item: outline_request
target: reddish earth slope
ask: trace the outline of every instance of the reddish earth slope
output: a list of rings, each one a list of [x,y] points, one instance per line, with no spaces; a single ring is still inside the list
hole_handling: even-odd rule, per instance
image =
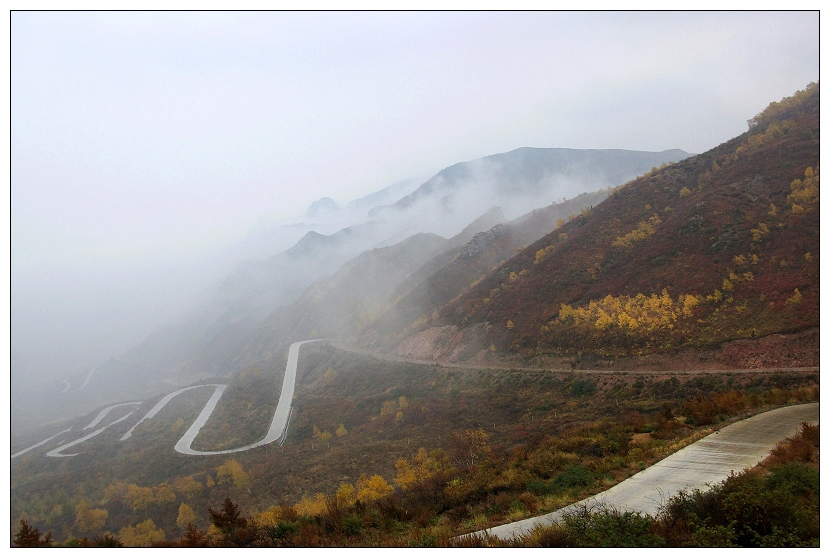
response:
[[[448,356],[469,331],[479,349],[488,348],[503,355],[543,358],[572,355],[613,358],[675,353],[679,349],[715,349],[730,341],[809,331],[819,327],[819,85],[815,84],[771,106],[753,119],[750,131],[703,154],[651,172],[619,188],[610,198],[517,253],[466,293],[446,305],[420,328],[444,327]],[[731,352],[751,354],[755,349],[744,347]],[[773,360],[766,351],[757,363]],[[817,343],[812,353],[817,361]]]

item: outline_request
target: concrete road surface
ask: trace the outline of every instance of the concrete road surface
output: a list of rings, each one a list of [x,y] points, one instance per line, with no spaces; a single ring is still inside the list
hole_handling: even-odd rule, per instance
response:
[[[621,510],[655,515],[660,505],[683,489],[701,489],[721,482],[733,471],[738,472],[748,467],[754,466],[765,458],[778,442],[796,433],[801,423],[806,422],[819,424],[819,403],[785,407],[766,412],[732,424],[682,449],[606,491],[551,513],[476,532],[482,536],[485,532],[503,539],[513,538],[526,533],[538,525],[548,525],[561,518],[564,513],[571,511],[583,504],[605,504]]]
[[[291,405],[295,387],[299,350],[303,344],[320,341],[316,339],[292,343],[289,349],[287,361],[280,397],[269,430],[264,438],[257,442],[237,448],[224,450],[210,451],[192,450],[191,445],[211,414],[222,394],[224,387],[218,388],[195,421],[184,435],[177,443],[174,448],[177,452],[189,455],[214,455],[234,453],[248,450],[271,443],[283,437],[287,426],[291,411]]]

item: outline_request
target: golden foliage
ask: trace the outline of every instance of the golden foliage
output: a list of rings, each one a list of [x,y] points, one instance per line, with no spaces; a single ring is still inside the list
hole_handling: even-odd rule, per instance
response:
[[[786,299],[786,304],[788,305],[795,304],[799,304],[802,300],[802,296],[798,288],[797,288],[795,289],[794,290],[794,294]]]
[[[155,504],[160,505],[175,502],[176,498],[175,493],[165,482],[153,488],[153,499]]]
[[[296,519],[297,513],[293,506],[287,506],[281,504],[277,506],[273,506],[262,512],[254,512],[252,515],[252,519],[258,524],[271,527],[277,526],[282,521],[291,521]]]
[[[796,129],[796,124],[790,120],[779,123],[772,122],[764,132],[752,135],[747,139],[746,144],[752,151],[772,142],[776,139]]]
[[[401,411],[409,405],[408,399],[404,396],[400,396],[396,403],[395,399],[384,402],[381,408],[380,412],[381,416],[395,414],[399,421],[401,419],[397,417],[398,414],[402,415]]]
[[[155,523],[150,519],[138,524],[134,527],[129,526],[121,529],[118,536],[125,546],[130,547],[148,547],[154,543],[165,540],[165,534],[163,530],[156,527]]]
[[[348,432],[348,431],[343,424],[342,422],[338,427],[335,432],[336,436],[340,437],[344,436],[349,433]]]
[[[791,192],[787,198],[787,202],[791,204],[791,212],[796,213],[803,212],[805,206],[819,199],[819,174],[810,167],[807,167],[804,174],[804,180],[796,179],[790,184]]]
[[[603,299],[590,301],[587,306],[575,309],[565,303],[561,305],[557,321],[561,323],[572,323],[578,327],[591,326],[602,331],[612,328],[617,328],[629,334],[639,331],[650,332],[657,330],[673,329],[675,323],[680,315],[691,317],[694,309],[702,300],[692,294],[680,294],[675,301],[664,288],[661,295],[653,294],[649,296],[638,294],[634,297],[622,295],[616,297],[609,295]]]
[[[80,532],[85,533],[99,530],[103,528],[109,513],[104,509],[90,508],[86,500],[82,500],[76,507],[76,515],[75,526]]]
[[[320,515],[327,509],[326,496],[321,493],[316,493],[313,498],[303,497],[298,503],[294,505],[294,509],[298,515],[309,517]]]
[[[747,122],[750,129],[754,128],[763,122],[781,114],[785,111],[801,104],[811,96],[819,94],[820,88],[820,83],[812,82],[804,89],[798,91],[791,96],[785,97],[779,102],[772,102],[761,112]]]
[[[685,197],[691,195],[691,190],[687,187],[683,187],[679,192],[680,198]]]
[[[230,459],[217,468],[217,484],[232,483],[238,488],[243,488],[249,486],[251,482],[250,477],[244,470],[241,464],[234,459]]]
[[[178,515],[177,514],[176,525],[181,529],[186,531],[188,524],[195,524],[196,518],[194,510],[186,503],[182,503],[179,508]]]
[[[200,482],[195,480],[193,476],[177,477],[173,482],[173,487],[176,492],[189,496],[200,493],[204,487]]]
[[[761,240],[771,232],[768,227],[764,222],[759,222],[758,227],[751,230],[753,241],[757,242]]]
[[[155,503],[153,491],[151,487],[143,487],[133,484],[129,484],[125,495],[125,499],[135,512],[136,511],[145,508]]]
[[[329,367],[324,375],[325,380],[329,381],[334,379],[337,375],[337,371],[330,367]]]
[[[417,481],[416,473],[406,458],[400,458],[395,462],[396,472],[396,476],[393,481],[405,489],[407,489]]]
[[[313,436],[314,438],[324,442],[329,440],[332,436],[330,432],[326,430],[322,432],[315,424],[313,427]]]
[[[104,493],[105,503],[107,503],[121,500],[125,500],[126,494],[128,490],[128,484],[123,482],[117,481],[119,482],[112,483],[105,488]]]
[[[613,247],[629,249],[635,244],[655,234],[656,228],[662,221],[658,215],[654,214],[646,221],[641,221],[634,230],[621,237],[616,238],[612,243]]]
[[[534,264],[535,266],[539,263],[549,254],[555,249],[555,245],[549,245],[537,251],[535,255]]]
[[[441,472],[448,471],[452,468],[444,453],[439,450],[435,450],[430,453],[424,448],[420,448],[417,453],[412,456],[412,463],[403,457],[396,462],[396,470],[397,474],[394,481],[405,489],[415,484],[429,479]]]
[[[336,492],[335,496],[338,507],[343,508],[353,505],[356,501],[356,489],[351,483],[341,483]]]
[[[381,475],[374,475],[368,478],[363,473],[357,481],[356,489],[357,493],[355,497],[363,502],[370,502],[386,496],[394,492],[394,488],[387,483]]]

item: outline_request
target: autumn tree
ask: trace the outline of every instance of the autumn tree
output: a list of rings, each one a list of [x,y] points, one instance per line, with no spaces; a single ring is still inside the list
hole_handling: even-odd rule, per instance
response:
[[[153,503],[157,505],[161,505],[175,502],[176,498],[175,493],[167,483],[163,483],[153,487]]]
[[[25,548],[42,547],[51,547],[53,543],[51,531],[42,538],[38,527],[30,527],[25,520],[20,520],[21,528],[15,536],[13,540],[14,545]]]
[[[397,474],[394,481],[405,489],[417,483],[423,482],[443,471],[447,471],[451,468],[442,451],[436,450],[430,453],[424,448],[420,448],[416,454],[412,456],[412,464],[405,458],[398,459],[396,463],[396,470]]]
[[[207,547],[211,546],[209,538],[205,532],[190,522],[187,526],[185,533],[178,543],[180,547],[196,548]]]
[[[176,523],[179,528],[186,531],[188,524],[195,523],[196,517],[194,510],[187,504],[183,502],[180,506],[179,509],[177,518]]]
[[[176,478],[173,482],[173,487],[176,492],[187,496],[191,496],[200,493],[204,487],[199,481],[196,481],[192,475],[189,476]]]
[[[238,488],[244,488],[250,486],[250,477],[244,470],[242,466],[238,461],[232,459],[227,461],[222,465],[217,468],[217,484],[232,483]]]
[[[357,498],[357,493],[355,487],[349,483],[341,483],[335,494],[335,499],[339,508],[346,508],[354,504]]]
[[[142,487],[135,484],[129,484],[125,496],[125,500],[130,504],[134,511],[143,509],[153,504],[155,500],[152,488],[148,487]]]
[[[108,516],[108,512],[104,509],[90,508],[86,500],[82,500],[76,507],[76,514],[75,527],[81,532],[88,532],[100,530],[104,527],[106,520]]]
[[[250,521],[241,514],[239,507],[226,497],[223,502],[222,507],[216,512],[211,506],[208,509],[212,524],[221,534],[224,543],[233,546],[248,546],[256,537],[256,528]]]
[[[162,529],[158,528],[151,519],[147,520],[134,526],[136,527],[129,526],[122,528],[119,532],[119,537],[123,544],[129,547],[145,547],[150,546],[154,543],[165,540],[165,533]]]
[[[655,212],[648,220],[639,222],[636,228],[625,235],[617,238],[612,243],[613,247],[625,249],[630,249],[635,244],[655,234],[657,226],[661,224],[662,220]]]
[[[397,473],[394,481],[403,488],[407,489],[416,483],[418,479],[414,470],[408,460],[404,458],[399,458],[395,464]]]
[[[356,495],[357,499],[363,502],[369,502],[377,500],[394,492],[394,488],[385,481],[381,475],[375,475],[368,478],[363,473],[358,480],[356,487],[357,494]]]
[[[809,204],[818,199],[819,195],[819,176],[817,171],[813,171],[812,167],[807,167],[805,171],[803,180],[797,179],[792,182],[790,187],[791,191],[787,198],[787,202],[791,204],[791,210],[795,213],[802,211]]]

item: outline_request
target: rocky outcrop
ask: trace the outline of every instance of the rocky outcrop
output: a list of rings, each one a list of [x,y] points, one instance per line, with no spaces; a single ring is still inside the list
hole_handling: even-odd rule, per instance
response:
[[[497,224],[489,230],[475,234],[471,240],[461,248],[458,259],[464,260],[471,259],[477,254],[483,251],[488,247],[494,244],[509,232],[507,228],[504,224]]]
[[[472,359],[486,348],[485,339],[486,334],[490,327],[489,323],[480,323],[460,330],[454,325],[428,328],[408,338],[399,344],[392,353],[396,356],[419,360],[428,360],[452,362],[460,362]]]

